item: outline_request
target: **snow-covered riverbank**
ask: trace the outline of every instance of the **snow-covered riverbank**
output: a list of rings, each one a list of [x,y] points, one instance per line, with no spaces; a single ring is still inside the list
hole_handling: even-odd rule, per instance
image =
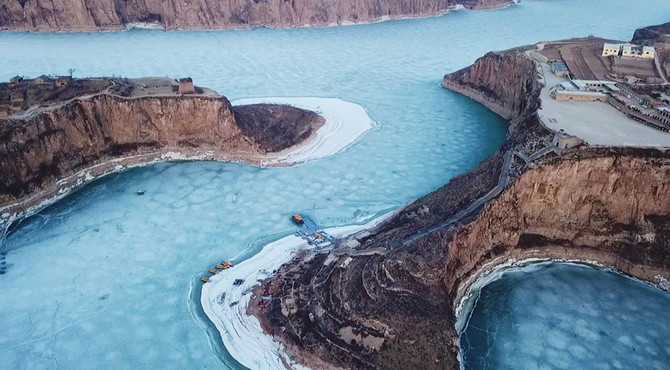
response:
[[[334,98],[302,97],[271,97],[269,98],[260,98],[242,99],[232,102],[233,105],[243,105],[264,103],[273,104],[285,104],[313,111],[324,117],[325,123],[314,135],[304,142],[277,153],[270,153],[260,162],[266,166],[278,164],[292,164],[330,156],[344,149],[354,143],[366,132],[372,128],[373,122],[363,107],[357,104]]]
[[[282,359],[290,362],[283,350],[281,344],[265,333],[256,317],[247,315],[247,308],[252,295],[252,289],[259,284],[259,280],[269,278],[273,270],[290,261],[297,250],[314,248],[297,236],[291,235],[265,246],[259,253],[228,270],[224,270],[212,277],[210,282],[202,286],[201,303],[204,311],[217,328],[226,348],[233,358],[248,368],[255,369],[285,368]],[[344,237],[375,226],[394,213],[390,213],[374,219],[363,225],[353,225],[328,229],[328,233],[337,237]],[[244,283],[238,286],[232,284],[237,279],[244,279]],[[238,303],[231,306],[234,301]]]

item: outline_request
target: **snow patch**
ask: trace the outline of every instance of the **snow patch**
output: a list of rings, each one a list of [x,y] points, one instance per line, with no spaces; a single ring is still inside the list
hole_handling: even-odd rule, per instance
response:
[[[160,30],[164,29],[162,25],[160,23],[156,22],[130,22],[125,25],[125,30],[139,29],[156,30]]]
[[[202,309],[219,331],[224,345],[233,358],[245,367],[253,369],[284,369],[283,360],[295,367],[300,365],[292,362],[284,351],[281,344],[265,333],[256,317],[247,315],[247,308],[252,295],[253,288],[259,285],[259,281],[270,277],[273,271],[291,260],[295,251],[313,249],[301,238],[291,235],[265,246],[259,253],[227,270],[223,270],[210,278],[210,282],[203,284],[201,298]],[[349,236],[363,229],[372,228],[389,217],[393,212],[377,218],[364,225],[352,225],[327,229],[326,232],[337,237]],[[244,283],[238,286],[232,284],[237,279],[244,279]]]
[[[255,98],[235,100],[232,105],[263,104],[285,104],[313,111],[321,115],[325,120],[324,125],[318,129],[315,136],[305,143],[294,146],[277,153],[268,154],[261,164],[265,166],[279,163],[294,164],[311,160],[327,157],[343,150],[357,141],[362,135],[373,127],[373,122],[363,107],[357,104],[334,98],[301,97],[297,98],[283,97],[271,97],[267,98]]]

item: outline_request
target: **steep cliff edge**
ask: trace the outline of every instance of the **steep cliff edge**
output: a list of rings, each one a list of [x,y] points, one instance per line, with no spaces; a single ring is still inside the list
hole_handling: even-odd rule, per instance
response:
[[[541,86],[537,78],[534,64],[530,59],[514,50],[509,50],[502,52],[491,52],[476,60],[474,64],[451,74],[445,75],[441,85],[446,88],[462,94],[485,105],[494,112],[507,119],[511,119],[533,113],[539,106],[539,97]]]
[[[91,85],[89,80],[71,82],[69,87],[49,87],[32,81],[1,85],[0,89],[11,90],[13,95],[25,96],[24,105],[7,117],[0,119],[0,203],[3,219],[41,204],[74,186],[123,167],[168,159],[190,158],[241,161],[254,164],[260,163],[266,155],[294,146],[311,136],[324,122],[322,117],[313,112],[285,105],[258,104],[232,107],[227,99],[209,90],[196,89],[204,92],[184,95],[172,92],[172,81],[168,79],[150,79],[167,85],[160,90],[149,90],[139,82],[109,79],[115,88],[125,81],[127,85],[122,89],[128,96],[116,95],[108,90],[100,90],[92,94],[71,96],[68,91],[82,92],[82,85]],[[154,91],[164,91],[162,96],[154,96]],[[95,80],[96,86],[106,87]],[[140,93],[145,95],[128,97]]]
[[[129,99],[106,95],[99,95],[89,99],[73,101],[59,108],[47,110],[26,120],[7,120],[3,123],[0,139],[0,194],[14,198],[24,196],[79,169],[114,157],[170,148],[196,148],[224,150],[234,153],[252,153],[256,150],[251,140],[246,140],[234,120],[229,102],[224,98],[172,97]]]
[[[443,13],[459,5],[472,9],[488,9],[501,7],[512,4],[513,0],[441,0],[430,2],[418,0],[362,0],[352,1],[318,0],[267,0],[215,2],[200,0],[193,1],[173,0],[164,1],[150,0],[64,0],[50,1],[0,0],[0,30],[61,31],[119,30],[135,23],[148,23],[168,30],[187,29],[214,29],[247,28],[255,26],[281,27],[312,26],[325,26],[347,22],[373,22],[388,17],[392,18],[429,16]]]
[[[670,153],[653,150],[640,150],[636,153],[596,153],[586,150],[572,157],[557,159],[524,173],[511,188],[486,206],[474,222],[458,232],[448,247],[445,283],[451,297],[457,302],[468,287],[482,272],[511,259],[538,258],[557,258],[595,261],[648,281],[662,283],[670,277],[670,182]]]
[[[460,212],[491,192],[500,181],[503,164],[509,163],[509,175],[515,177],[524,171],[525,164],[517,158],[504,159],[506,152],[517,151],[530,154],[553,136],[539,122],[533,111],[539,104],[539,87],[535,68],[529,60],[510,52],[490,53],[476,62],[477,68],[465,69],[445,78],[449,87],[477,95],[485,105],[503,107],[514,120],[507,138],[499,151],[471,171],[450,180],[448,184],[406,206],[386,222],[352,243],[359,244],[355,253],[348,247],[350,240],[329,254],[305,254],[279,269],[277,275],[265,283],[258,295],[281,296],[283,301],[273,300],[252,311],[260,317],[265,328],[285,344],[289,355],[302,364],[319,368],[329,365],[350,368],[398,368],[455,369],[459,368],[455,316],[444,280],[448,243],[460,222],[467,222],[476,217],[477,209],[434,232],[416,239],[415,235],[458,216]],[[291,301],[291,310],[287,310],[286,299]],[[520,95],[515,89],[527,92]]]

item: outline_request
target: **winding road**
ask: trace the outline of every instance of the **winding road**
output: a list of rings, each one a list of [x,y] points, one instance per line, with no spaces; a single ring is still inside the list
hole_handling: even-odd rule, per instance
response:
[[[465,209],[460,211],[446,220],[411,236],[401,242],[401,246],[406,246],[423,237],[455,223],[473,212],[497,196],[504,190],[508,183],[511,165],[511,160],[513,156],[514,152],[510,150],[504,154],[504,160],[499,179],[498,184],[486,194],[472,203],[472,204]]]

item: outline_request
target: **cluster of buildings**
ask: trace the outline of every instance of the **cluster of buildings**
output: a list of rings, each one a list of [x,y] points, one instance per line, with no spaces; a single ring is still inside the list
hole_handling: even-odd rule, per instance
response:
[[[0,101],[0,118],[10,116],[22,110],[22,107],[25,99],[24,94],[24,89],[21,88],[21,84],[25,82],[46,87],[53,86],[60,88],[68,86],[74,79],[70,76],[61,76],[53,77],[42,75],[32,79],[25,79],[21,76],[12,77],[9,81],[9,90],[10,88],[9,100],[4,100]]]
[[[618,44],[612,43],[605,43],[603,47],[602,56],[604,57],[611,56],[632,57],[652,59],[655,57],[655,51],[654,47],[650,46],[646,46],[636,45],[628,43],[622,43]]]
[[[626,84],[608,80],[593,80],[571,79],[571,75],[566,63],[560,60],[544,62],[549,64],[553,74],[566,80],[550,88],[550,96],[554,99],[560,101],[604,102],[609,104],[630,118],[655,128],[665,131],[670,132],[670,108],[667,101],[638,90]],[[635,45],[627,43],[618,44],[604,43],[602,56],[614,56],[644,58],[651,59],[655,57],[655,51],[653,47]],[[662,94],[656,93],[662,97]]]
[[[53,85],[57,87],[65,87],[69,85],[74,79],[70,76],[60,76],[52,77],[45,75],[41,75],[32,80],[28,79],[25,80],[27,82],[31,82],[35,84],[42,85]],[[24,77],[16,76],[10,79],[10,83],[13,87],[24,81]]]

